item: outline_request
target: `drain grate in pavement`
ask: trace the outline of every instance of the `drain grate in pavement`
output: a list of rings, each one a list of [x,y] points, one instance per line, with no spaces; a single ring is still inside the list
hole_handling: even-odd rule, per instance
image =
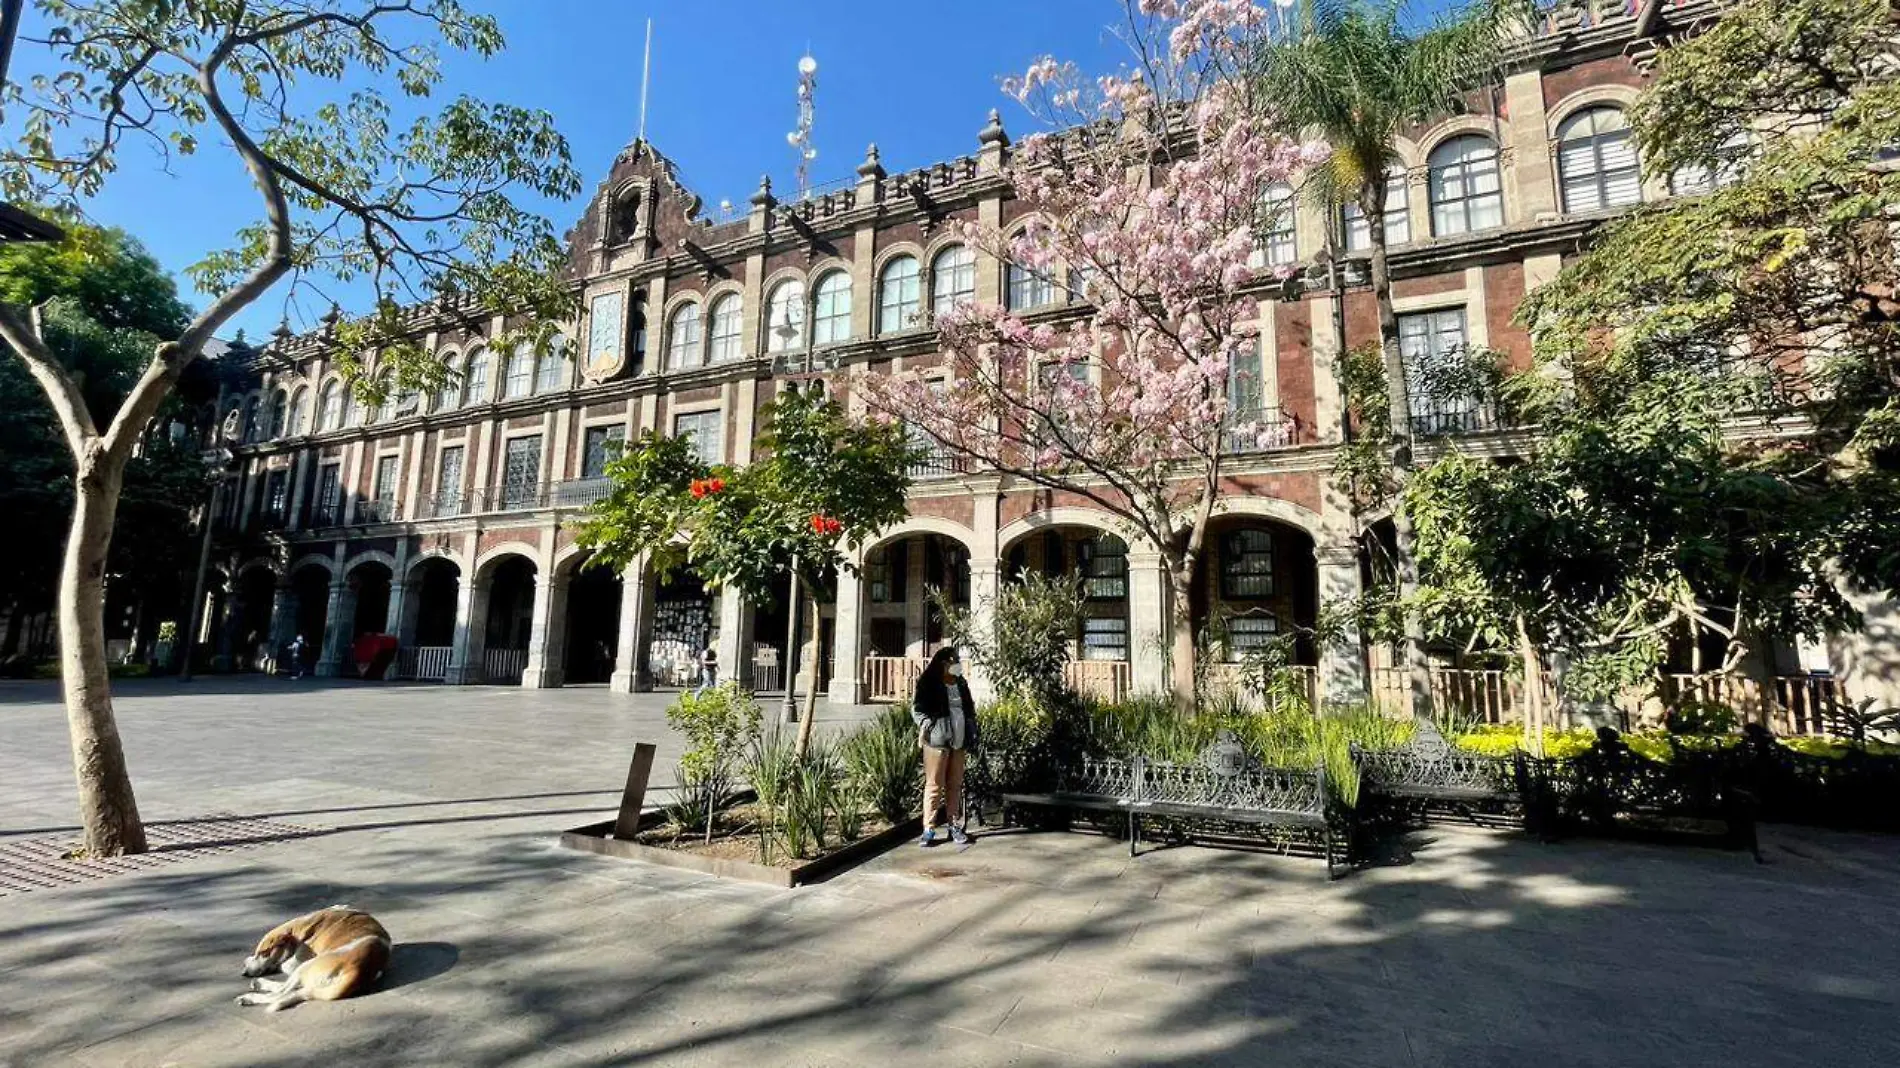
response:
[[[131,872],[162,867],[199,857],[233,852],[321,833],[313,829],[269,820],[218,814],[197,819],[148,823],[146,829],[149,851],[140,855],[93,859],[72,859],[66,856],[79,846],[78,838],[64,836],[0,842],[0,897],[33,891],[69,886]]]

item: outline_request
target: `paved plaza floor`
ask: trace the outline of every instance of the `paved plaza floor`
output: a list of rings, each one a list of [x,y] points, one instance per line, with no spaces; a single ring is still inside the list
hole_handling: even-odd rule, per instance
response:
[[[1328,884],[1318,862],[1234,851],[1159,846],[1130,861],[1124,844],[1085,834],[995,833],[963,853],[905,847],[817,887],[783,891],[556,849],[552,833],[609,813],[634,740],[662,740],[664,698],[587,690],[536,692],[213,679],[125,685],[119,708],[145,814],[156,822],[224,813],[312,831],[81,884],[0,897],[0,1066],[615,1065],[888,1065],[1647,1066],[1900,1065],[1900,840],[1765,827],[1766,865],[1732,853],[1593,842],[1549,846],[1506,833],[1437,828],[1414,835],[1387,862]],[[270,1014],[235,1006],[241,959],[262,932],[291,915],[341,901],[375,911],[398,942],[387,989],[363,998]],[[72,792],[63,718],[50,685],[0,683],[0,846],[67,832]],[[841,709],[820,719],[834,727],[863,713]]]

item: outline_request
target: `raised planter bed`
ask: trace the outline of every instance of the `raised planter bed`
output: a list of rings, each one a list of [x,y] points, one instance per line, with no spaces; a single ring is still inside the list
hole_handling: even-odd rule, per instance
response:
[[[617,820],[604,821],[562,832],[558,844],[567,848],[785,888],[815,883],[919,836],[921,820],[914,818],[840,847],[829,853],[794,866],[778,866],[643,843],[614,835]],[[641,815],[637,834],[654,829],[665,823],[664,814],[655,810]]]

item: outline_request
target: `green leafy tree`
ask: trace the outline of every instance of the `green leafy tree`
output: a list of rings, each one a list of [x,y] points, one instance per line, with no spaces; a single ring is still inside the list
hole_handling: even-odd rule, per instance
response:
[[[1655,672],[1669,632],[1718,633],[1726,651],[1714,670],[1729,670],[1764,639],[1852,628],[1859,618],[1835,582],[1837,569],[1870,589],[1900,588],[1900,547],[1889,520],[1900,500],[1895,471],[1900,328],[1890,218],[1900,187],[1890,156],[1900,137],[1900,89],[1889,79],[1899,23],[1890,4],[1852,0],[1750,0],[1730,9],[1711,30],[1663,52],[1655,80],[1631,111],[1638,143],[1651,174],[1708,192],[1645,208],[1605,228],[1592,248],[1526,301],[1519,314],[1534,335],[1538,367],[1507,382],[1505,392],[1545,431],[1521,462],[1498,465],[1456,456],[1419,476],[1407,490],[1408,508],[1418,515],[1423,617],[1440,634],[1543,649],[1574,663],[1575,691],[1604,693]]]
[[[184,370],[232,317],[284,283],[291,294],[324,278],[367,283],[379,296],[372,315],[338,326],[335,356],[366,403],[376,403],[391,390],[434,388],[443,372],[415,338],[401,305],[427,301],[449,317],[519,316],[538,345],[575,310],[575,294],[561,275],[563,251],[551,222],[515,204],[517,192],[564,199],[580,188],[565,142],[544,113],[462,97],[419,119],[398,122],[393,100],[426,98],[439,87],[444,49],[494,55],[504,42],[494,18],[469,13],[453,0],[136,0],[35,0],[49,30],[20,44],[44,49],[58,74],[6,86],[0,101],[16,139],[0,149],[0,197],[80,210],[110,182],[127,150],[185,155],[209,148],[245,170],[258,195],[258,219],[191,269],[208,305],[157,343],[109,421],[96,420],[77,381],[40,334],[41,312],[11,295],[0,303],[0,335],[47,395],[76,468],[75,503],[60,580],[61,664],[88,852],[105,855],[143,851],[145,839],[110,700],[101,611],[110,540],[128,462]]]
[[[760,445],[765,457],[742,467],[703,464],[689,439],[646,433],[606,466],[614,489],[577,528],[577,542],[593,549],[594,564],[620,570],[643,560],[659,574],[687,564],[712,588],[726,589],[755,603],[769,602],[778,583],[794,578],[813,594],[806,633],[815,634],[816,608],[838,570],[853,568],[850,557],[878,532],[906,518],[910,468],[920,454],[897,423],[854,420],[816,389],[783,392],[768,409]],[[817,688],[808,686],[806,715],[801,720],[797,753],[808,751]]]
[[[1002,585],[988,612],[989,628],[978,627],[975,614],[958,606],[946,590],[933,590],[930,598],[953,642],[982,665],[999,698],[1028,702],[1046,710],[1054,707],[1066,689],[1064,670],[1079,629],[1085,603],[1081,577],[1052,577],[1033,570],[1025,570]]]
[[[1330,155],[1307,179],[1309,194],[1331,214],[1343,205],[1357,205],[1366,220],[1370,249],[1370,272],[1379,325],[1378,356],[1384,370],[1386,413],[1362,410],[1356,448],[1343,452],[1350,469],[1342,472],[1358,493],[1385,502],[1411,469],[1411,409],[1392,294],[1386,228],[1387,173],[1398,160],[1396,139],[1409,128],[1465,109],[1466,95],[1497,77],[1508,37],[1530,5],[1511,0],[1481,0],[1431,27],[1419,31],[1406,3],[1356,0],[1307,0],[1293,10],[1288,31],[1274,36],[1257,58],[1258,95],[1289,130],[1310,131],[1330,147]],[[1411,594],[1418,582],[1411,520],[1401,507],[1392,513],[1397,536],[1397,576],[1402,596]],[[1424,708],[1430,693],[1421,633],[1415,621],[1406,622],[1405,647],[1416,701]],[[1342,380],[1364,370],[1342,355]],[[1390,473],[1381,479],[1376,471],[1380,452]]]
[[[66,220],[79,239],[68,245],[19,244],[0,247],[0,300],[20,306],[43,305],[42,328],[47,347],[77,384],[95,423],[107,421],[123,401],[160,339],[177,334],[190,315],[168,274],[128,235],[115,230],[97,230]],[[0,531],[0,584],[17,615],[49,611],[56,603],[62,537],[72,506],[73,461],[61,442],[59,424],[43,392],[19,360],[0,360],[0,409],[13,415],[0,426],[0,512],[10,520]],[[171,602],[192,541],[190,507],[203,498],[204,463],[195,449],[149,434],[138,454],[127,463],[123,499],[114,531],[138,531],[140,537],[136,553],[116,538],[108,566],[115,596]]]

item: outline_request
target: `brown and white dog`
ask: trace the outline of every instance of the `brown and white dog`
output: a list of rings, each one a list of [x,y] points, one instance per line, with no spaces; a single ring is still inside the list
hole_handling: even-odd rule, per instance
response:
[[[307,1000],[336,1000],[367,991],[382,977],[390,959],[392,943],[386,929],[368,913],[337,904],[289,921],[267,933],[245,963],[242,974],[252,980],[252,992],[237,997],[237,1004],[247,1006],[262,1005],[276,1012]]]

